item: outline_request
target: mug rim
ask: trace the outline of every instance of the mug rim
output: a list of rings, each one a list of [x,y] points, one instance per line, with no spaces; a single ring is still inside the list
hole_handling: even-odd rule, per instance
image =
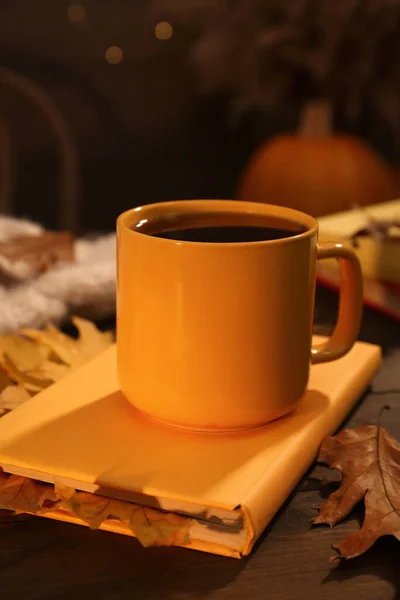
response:
[[[277,205],[240,200],[212,199],[189,199],[185,200],[177,200],[153,203],[132,208],[120,214],[117,219],[117,232],[127,231],[131,235],[149,239],[159,242],[181,246],[218,247],[231,247],[258,246],[293,243],[317,234],[319,227],[317,219],[305,213],[298,210]],[[306,227],[306,230],[295,235],[288,237],[270,240],[227,242],[201,242],[157,237],[132,229],[132,225],[137,225],[142,219],[167,215],[172,210],[180,211],[184,213],[198,212],[203,209],[205,204],[209,204],[213,212],[230,212],[255,214],[280,218],[296,222]]]

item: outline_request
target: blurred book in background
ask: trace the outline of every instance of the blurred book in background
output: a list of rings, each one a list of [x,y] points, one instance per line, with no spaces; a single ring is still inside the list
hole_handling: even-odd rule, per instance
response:
[[[319,237],[320,241],[335,241],[340,242],[352,248],[357,254],[360,260],[364,278],[364,298],[365,304],[396,319],[400,320],[400,200],[393,201],[360,209],[359,208],[324,217],[319,219],[320,231]],[[338,264],[335,260],[328,260],[319,262],[317,274],[318,283],[331,289],[338,291],[340,279]]]

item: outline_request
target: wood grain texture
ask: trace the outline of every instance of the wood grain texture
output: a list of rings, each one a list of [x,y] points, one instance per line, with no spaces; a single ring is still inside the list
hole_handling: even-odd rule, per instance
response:
[[[334,553],[330,546],[358,527],[362,514],[362,506],[348,520],[331,530],[326,527],[309,527],[316,507],[337,486],[338,474],[318,465],[305,476],[262,537],[250,558],[240,561],[179,549],[143,549],[136,540],[37,518],[0,522],[0,581],[1,597],[10,600],[78,600],[161,599],[194,600],[208,598],[215,600],[237,600],[241,599],[264,600],[392,600],[400,597],[400,544],[392,538],[382,539],[364,556],[336,565],[329,564],[329,559]],[[400,439],[400,394],[391,390],[400,389],[400,325],[367,310],[361,338],[384,345],[385,361],[382,371],[369,391],[350,416],[345,426],[355,427],[363,423],[375,424],[381,406],[387,404],[392,408],[382,416],[382,425]],[[333,293],[320,291],[317,318],[334,321],[336,297]],[[380,394],[374,392],[386,390],[390,393]]]

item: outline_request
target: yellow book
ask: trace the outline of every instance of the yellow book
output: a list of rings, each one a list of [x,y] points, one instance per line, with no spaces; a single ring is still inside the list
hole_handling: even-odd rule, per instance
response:
[[[319,241],[334,241],[341,242],[352,247],[356,252],[360,260],[364,276],[370,279],[378,279],[395,283],[400,283],[400,199],[388,202],[347,211],[319,218]],[[382,238],[372,235],[365,235],[365,230],[371,226],[371,222],[384,225],[393,224],[386,230],[387,236]],[[328,268],[337,269],[337,261],[324,261],[320,263],[322,269]]]
[[[176,545],[238,558],[248,554],[263,531],[314,459],[323,438],[335,432],[370,382],[380,365],[381,353],[379,347],[358,342],[349,354],[335,362],[312,366],[308,390],[293,413],[257,430],[233,434],[200,434],[177,430],[156,424],[139,414],[124,398],[118,388],[116,369],[116,351],[113,347],[4,417],[0,421],[0,465],[4,472],[35,480],[86,492],[156,510],[159,515],[179,515],[187,524],[187,537],[176,541]],[[43,516],[84,525],[85,520],[61,505]],[[135,536],[134,529],[110,516],[98,524],[102,529]]]

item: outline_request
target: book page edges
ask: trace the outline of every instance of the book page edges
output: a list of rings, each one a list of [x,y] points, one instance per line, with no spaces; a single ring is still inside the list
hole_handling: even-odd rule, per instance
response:
[[[360,260],[364,276],[368,278],[375,278],[400,283],[400,236],[398,227],[391,231],[391,237],[382,240],[371,236],[362,236],[357,238],[357,246],[353,247],[351,239],[357,232],[368,227],[370,217],[380,220],[400,222],[400,201],[396,200],[384,203],[325,216],[319,219],[319,240],[340,242],[354,249]],[[333,270],[338,268],[336,260],[326,260],[323,265]]]
[[[352,209],[324,216],[318,218],[319,226],[319,233],[323,238],[327,235],[339,236],[345,238],[349,238],[361,229],[369,225],[371,219],[387,221],[400,221],[400,199],[396,200]]]
[[[202,536],[201,525],[195,523],[190,529],[190,541],[185,544],[177,544],[177,546],[187,549],[191,549],[232,558],[241,559],[249,553],[255,542],[253,529],[246,530],[251,525],[245,510],[239,509],[243,515],[243,519],[246,523],[244,530],[229,540],[229,534],[223,533],[213,533],[207,537],[210,539],[204,539],[204,533]],[[63,510],[54,510],[41,515],[33,515],[71,524],[88,527],[87,523],[78,517]],[[131,537],[135,537],[132,531],[125,525],[118,521],[109,519],[103,522],[98,529],[107,532]],[[188,520],[193,520],[188,517]]]

